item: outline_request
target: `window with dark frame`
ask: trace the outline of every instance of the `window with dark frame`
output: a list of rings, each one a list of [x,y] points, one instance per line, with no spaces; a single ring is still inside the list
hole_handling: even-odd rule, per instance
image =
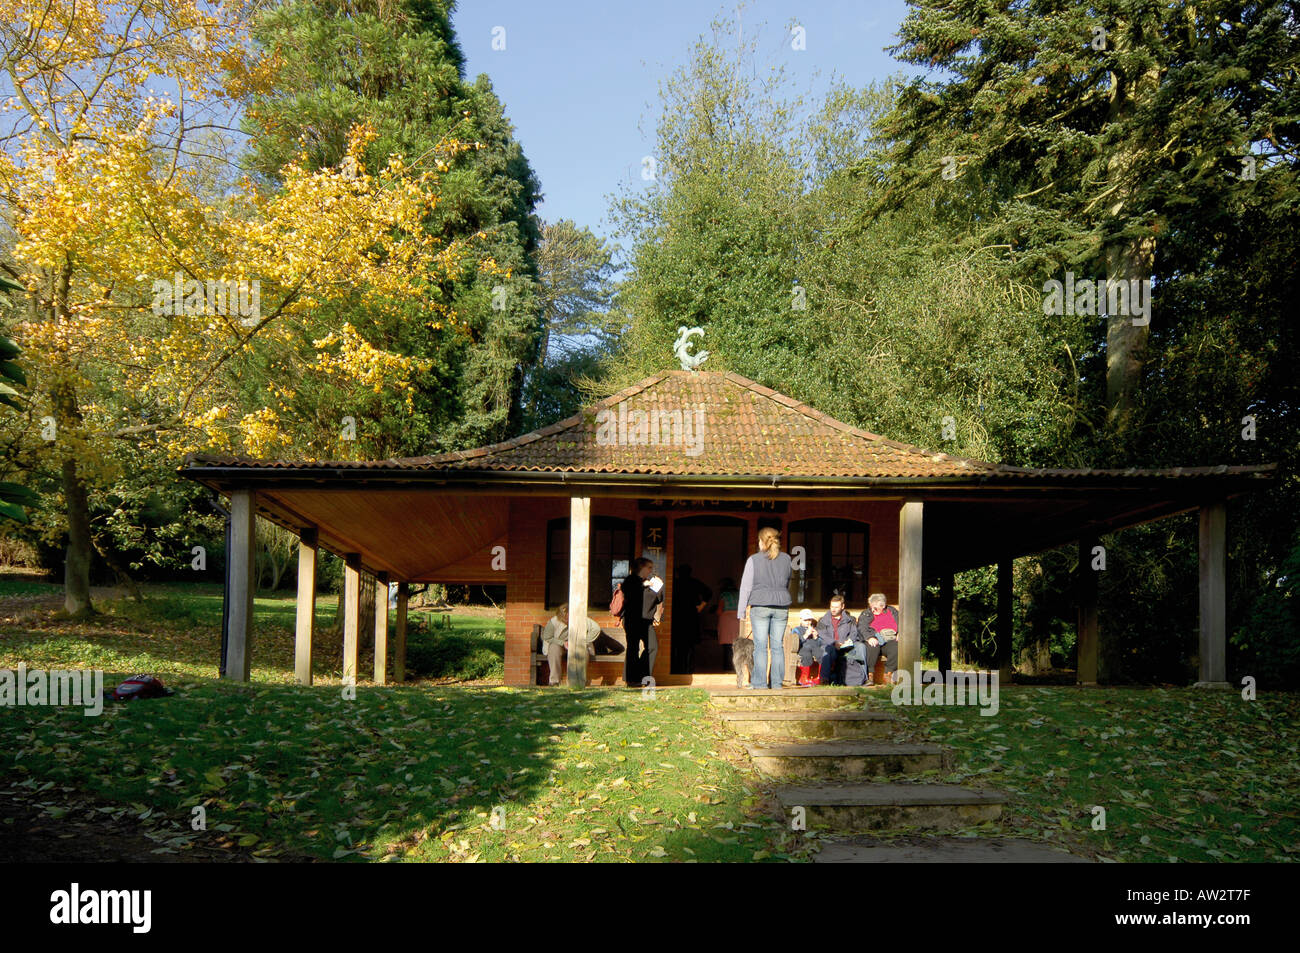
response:
[[[606,609],[612,599],[614,589],[629,573],[634,551],[635,521],[614,517],[592,517],[589,575],[588,606],[594,609]],[[569,600],[569,585],[570,521],[567,517],[548,521],[547,539],[546,608],[552,609]]]
[[[866,603],[868,579],[869,525],[860,521],[821,518],[791,522],[789,529],[789,550],[792,554],[796,547],[804,547],[804,569],[795,569],[791,576],[790,587],[791,598],[796,605],[828,605],[832,592],[841,591],[849,605],[861,607]]]

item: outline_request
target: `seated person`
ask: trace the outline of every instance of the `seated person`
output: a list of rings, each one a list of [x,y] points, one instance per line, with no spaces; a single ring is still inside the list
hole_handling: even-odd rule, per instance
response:
[[[815,679],[811,677],[811,668],[825,651],[820,642],[814,612],[810,609],[803,609],[800,614],[800,625],[794,627],[792,631],[797,640],[798,649],[797,684],[801,686],[808,686],[820,684],[820,676]]]
[[[892,682],[897,668],[899,617],[897,610],[888,605],[886,596],[880,592],[869,596],[870,618],[864,613],[860,620],[862,633],[866,636],[866,657],[867,685],[874,684],[873,674],[877,660],[883,652],[885,657],[886,680]]]
[[[818,635],[823,652],[821,663],[821,685],[849,683],[840,663],[853,678],[852,685],[862,684],[861,668],[865,660],[866,647],[852,615],[844,611],[844,597],[837,592],[831,598],[828,611],[818,623]]]
[[[555,614],[545,627],[542,633],[543,647],[547,657],[549,670],[549,685],[559,685],[562,658],[567,654],[569,633],[568,626],[568,604],[564,603],[558,607]],[[592,643],[601,635],[601,628],[589,615],[587,621],[586,648],[589,660],[595,657],[595,650]]]

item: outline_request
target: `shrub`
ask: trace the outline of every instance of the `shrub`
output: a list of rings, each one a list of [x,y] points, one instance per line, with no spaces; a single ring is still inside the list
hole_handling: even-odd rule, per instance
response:
[[[1242,653],[1236,664],[1244,674],[1254,675],[1260,688],[1294,688],[1300,678],[1300,541],[1297,541],[1268,587],[1254,600],[1245,625],[1234,630],[1230,643]]]

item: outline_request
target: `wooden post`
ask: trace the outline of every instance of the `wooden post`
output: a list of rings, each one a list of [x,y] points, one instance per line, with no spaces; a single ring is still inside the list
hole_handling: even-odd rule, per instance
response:
[[[999,560],[997,567],[997,609],[996,632],[996,662],[999,673],[999,685],[1010,685],[1014,669],[1012,643],[1013,627],[1012,613],[1013,595],[1013,561],[1009,559]]]
[[[304,530],[300,536],[298,567],[298,583],[296,607],[295,644],[295,679],[298,685],[312,685],[312,646],[314,631],[317,588],[316,578],[317,532],[314,528]]]
[[[401,683],[405,680],[406,644],[409,591],[409,584],[403,580],[398,585],[394,647],[394,678],[396,682]]]
[[[1215,688],[1232,688],[1226,680],[1226,503],[1220,501],[1201,507],[1199,527],[1199,679],[1194,687]]]
[[[935,647],[938,669],[941,674],[945,674],[952,666],[952,646],[954,595],[954,574],[950,571],[944,571],[940,580],[938,614],[939,623]]]
[[[388,574],[382,571],[377,577],[375,595],[375,631],[374,654],[374,681],[376,685],[387,685],[388,631]]]
[[[344,621],[343,668],[342,676],[345,683],[350,679],[355,686],[357,672],[358,642],[360,615],[360,558],[358,554],[350,554],[345,557],[344,590],[345,608]]]
[[[568,628],[568,684],[570,688],[585,688],[587,681],[587,632],[590,547],[590,497],[572,497],[571,502],[571,520]],[[628,607],[628,611],[639,611],[639,607]]]
[[[246,682],[250,679],[256,580],[254,576],[256,541],[255,495],[250,490],[237,490],[231,493],[230,520],[230,560],[227,570],[227,590],[229,597],[228,637],[225,678]]]
[[[920,648],[922,587],[922,533],[923,503],[918,500],[907,500],[900,509],[899,556],[899,606],[901,630],[898,634],[898,670],[910,672],[914,662],[919,662],[921,657]]]
[[[1077,608],[1076,644],[1077,648],[1076,679],[1079,685],[1096,685],[1098,676],[1098,570],[1093,568],[1093,549],[1097,544],[1096,537],[1084,537],[1078,541],[1078,576],[1076,580]]]

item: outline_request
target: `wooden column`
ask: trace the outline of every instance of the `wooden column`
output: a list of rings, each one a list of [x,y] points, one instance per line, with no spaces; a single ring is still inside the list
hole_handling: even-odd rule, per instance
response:
[[[571,520],[568,628],[568,684],[570,688],[585,688],[587,681],[587,667],[586,634],[587,629],[590,547],[590,497],[573,497],[571,501]],[[628,611],[639,611],[639,607],[628,607]]]
[[[409,591],[409,584],[403,581],[398,584],[394,646],[394,678],[396,682],[401,683],[405,680],[406,644]]]
[[[308,529],[301,532],[298,557],[298,583],[296,607],[295,644],[295,679],[298,685],[312,685],[312,646],[314,630],[317,588],[316,579],[317,533],[315,529]]]
[[[939,591],[938,619],[939,623],[935,647],[938,669],[941,673],[945,673],[952,667],[952,644],[954,593],[954,574],[950,571],[946,571],[941,575]]]
[[[1076,642],[1077,648],[1076,679],[1079,685],[1096,685],[1098,674],[1098,571],[1092,567],[1093,549],[1097,544],[1096,537],[1084,537],[1078,541],[1078,576],[1076,580],[1077,612]]]
[[[382,572],[377,575],[375,598],[374,681],[376,685],[387,685],[388,635],[388,573]]]
[[[921,500],[909,500],[904,502],[900,510],[899,555],[899,607],[901,628],[898,634],[898,670],[910,672],[913,664],[920,660],[921,606],[922,592],[922,528],[923,506]]]
[[[1199,538],[1199,679],[1194,687],[1231,688],[1226,679],[1226,504],[1221,501],[1200,507]]]
[[[357,673],[360,609],[360,558],[358,554],[350,554],[345,557],[344,588],[344,609],[343,670],[342,674],[345,681],[352,678],[354,685]]]
[[[997,568],[997,610],[996,633],[996,663],[999,673],[999,683],[1008,686],[1011,682],[1014,668],[1012,650],[1013,621],[1012,616],[1013,590],[1013,561],[1008,559],[998,561]]]
[[[256,580],[254,576],[256,543],[255,526],[256,522],[254,494],[248,490],[236,490],[231,495],[230,518],[230,559],[227,569],[227,591],[229,598],[229,611],[225,678],[246,682],[250,677]]]

